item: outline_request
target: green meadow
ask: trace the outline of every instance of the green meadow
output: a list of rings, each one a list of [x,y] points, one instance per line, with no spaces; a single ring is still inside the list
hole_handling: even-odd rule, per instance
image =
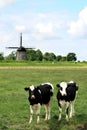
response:
[[[11,66],[7,65],[7,68],[5,65],[1,65],[0,70],[0,130],[87,130],[87,67],[84,65],[72,65],[74,66],[64,65],[57,66],[53,63],[50,67],[47,63],[47,66],[42,65],[32,66],[24,65],[24,67],[21,65]],[[42,106],[39,125],[36,122],[36,116],[34,113],[34,118],[31,124],[30,125],[28,124],[29,118],[29,110],[28,93],[23,89],[26,87],[33,84],[33,85],[37,85],[41,83],[46,83],[44,82],[49,82],[53,84],[54,88],[53,103],[52,101],[51,112],[51,119],[48,121],[44,121],[45,113],[45,111],[44,106]],[[57,89],[56,84],[61,82],[62,81],[69,81],[71,80],[76,81],[79,87],[78,93],[75,104],[75,116],[73,116],[73,118],[68,121],[65,120],[65,110],[63,109],[62,117],[62,121],[58,121],[58,106],[56,96],[58,90]]]

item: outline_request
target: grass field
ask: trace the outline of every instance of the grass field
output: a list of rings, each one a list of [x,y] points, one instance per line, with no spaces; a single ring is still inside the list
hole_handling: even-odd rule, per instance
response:
[[[8,68],[1,67],[0,72],[0,130],[87,130],[87,68],[85,67],[74,67],[74,68],[70,66],[71,67],[47,67],[41,67],[37,66],[39,67],[20,67],[12,68],[6,67]],[[41,112],[40,123],[38,124],[36,124],[36,118],[35,113],[33,122],[29,125],[28,123],[29,117],[29,104],[27,99],[28,95],[28,93],[24,91],[24,87],[28,86],[32,84],[36,85],[46,82],[51,82],[54,86],[54,93],[52,107],[51,116],[51,120],[49,121],[44,121],[44,117],[45,111],[44,107],[42,107]],[[79,89],[77,98],[75,104],[75,110],[76,112],[74,117],[67,122],[65,119],[65,114],[63,109],[63,114],[62,119],[59,123],[58,118],[58,107],[56,97],[57,91],[56,84],[61,82],[62,81],[69,81],[72,80],[76,81],[79,86]]]

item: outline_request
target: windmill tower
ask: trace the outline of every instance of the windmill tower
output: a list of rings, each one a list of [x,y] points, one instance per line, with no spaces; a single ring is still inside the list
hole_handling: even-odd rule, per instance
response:
[[[20,46],[18,47],[8,47],[6,48],[13,49],[17,49],[16,58],[16,60],[20,61],[23,60],[27,60],[27,56],[26,51],[28,49],[35,49],[33,48],[26,48],[22,46],[22,33],[20,33]]]

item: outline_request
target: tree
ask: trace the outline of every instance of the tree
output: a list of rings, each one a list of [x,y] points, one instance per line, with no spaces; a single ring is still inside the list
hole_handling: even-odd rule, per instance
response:
[[[50,53],[46,52],[44,55],[44,59],[47,61],[53,61],[57,58],[56,57],[54,53]]]
[[[54,53],[50,53],[49,55],[49,59],[50,61],[54,61],[56,59],[56,55]]]
[[[4,58],[3,53],[0,53],[0,61],[4,60]]]
[[[28,60],[33,61],[37,60],[36,59],[36,51],[34,50],[27,50],[27,56]]]
[[[44,55],[44,60],[49,61],[49,53],[47,51]]]
[[[50,58],[49,56],[50,59],[48,60],[53,61],[56,59],[56,55],[54,53],[50,53]]]
[[[8,60],[16,60],[16,52],[12,51],[14,52],[10,52],[12,53],[8,55],[5,59]]]
[[[43,56],[42,52],[38,49],[36,52],[36,60],[38,61],[42,61],[43,60]]]
[[[56,58],[57,61],[61,61],[62,60],[62,56],[60,55],[59,54]]]
[[[67,57],[66,56],[62,56],[61,62],[62,61],[67,61]]]
[[[74,53],[68,53],[67,57],[67,61],[76,61],[77,59],[76,54]]]

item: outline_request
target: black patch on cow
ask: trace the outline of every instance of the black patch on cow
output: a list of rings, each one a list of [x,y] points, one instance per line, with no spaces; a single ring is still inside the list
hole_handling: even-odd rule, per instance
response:
[[[50,97],[54,95],[53,94],[52,87],[48,84],[43,84],[42,86],[41,84],[38,88],[40,89],[42,98],[42,102],[43,104],[47,104],[50,100]]]

